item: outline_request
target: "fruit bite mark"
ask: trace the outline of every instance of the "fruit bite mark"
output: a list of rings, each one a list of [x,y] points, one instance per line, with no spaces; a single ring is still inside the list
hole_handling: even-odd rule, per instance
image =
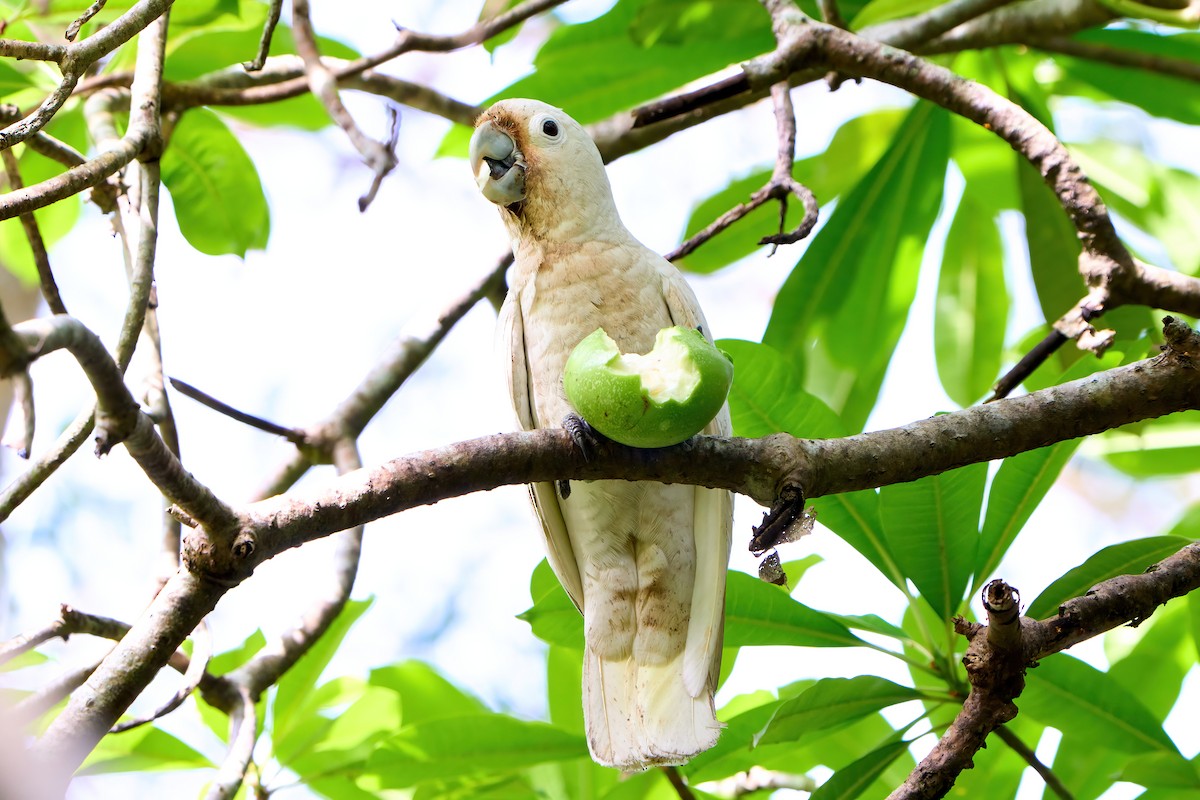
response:
[[[701,381],[701,375],[685,344],[673,335],[673,329],[664,329],[657,334],[654,348],[648,353],[643,355],[634,353],[622,354],[611,363],[611,368],[615,375],[639,375],[642,388],[653,403],[661,404],[669,400],[683,402],[689,399]]]

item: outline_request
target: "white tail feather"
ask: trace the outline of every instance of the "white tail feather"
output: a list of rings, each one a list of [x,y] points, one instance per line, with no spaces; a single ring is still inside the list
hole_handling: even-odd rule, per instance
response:
[[[696,697],[689,694],[682,680],[683,655],[659,665],[638,664],[633,658],[606,661],[588,648],[585,656],[583,682],[589,748],[595,761],[627,771],[643,770],[651,766],[681,764],[715,744],[722,726],[716,719],[711,692],[706,690]]]

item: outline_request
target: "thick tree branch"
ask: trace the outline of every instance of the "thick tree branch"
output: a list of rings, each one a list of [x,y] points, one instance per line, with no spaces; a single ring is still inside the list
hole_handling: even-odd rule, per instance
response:
[[[832,440],[801,440],[781,434],[755,440],[698,437],[670,449],[643,450],[602,443],[586,461],[565,430],[550,429],[485,437],[395,460],[374,469],[351,472],[321,488],[268,499],[237,511],[240,526],[193,530],[185,539],[185,568],[166,585],[141,622],[123,640],[38,743],[39,753],[60,769],[72,770],[165,662],[167,656],[213,607],[221,595],[267,558],[305,542],[412,507],[503,485],[562,479],[618,478],[695,484],[735,490],[767,504],[784,485],[803,486],[809,498],[908,481],[968,464],[994,459],[1174,411],[1200,407],[1199,336],[1178,322],[1167,320],[1168,349],[1163,355],[1042,391],[923,420],[899,428]],[[1030,629],[1039,635],[1034,652],[1060,649],[1129,618],[1150,613],[1159,595],[1133,587],[1129,598],[1071,601],[1060,621]],[[1200,564],[1200,552],[1188,552]]]
[[[1197,335],[1187,332],[1186,339],[1163,355],[1037,392],[922,420],[897,428],[838,439],[802,440],[781,434],[755,440],[698,437],[675,447],[653,451],[603,444],[589,462],[584,460],[565,431],[552,429],[484,437],[397,459],[366,472],[341,477],[323,489],[272,498],[242,509],[243,530],[257,540],[253,563],[302,542],[413,507],[503,485],[562,479],[581,480],[613,477],[683,483],[730,489],[770,506],[783,486],[801,486],[809,498],[909,481],[972,463],[996,459],[1174,411],[1200,407],[1200,382],[1188,345]],[[243,574],[251,565],[226,561],[212,566],[221,573]],[[1170,330],[1186,326],[1170,320]]]

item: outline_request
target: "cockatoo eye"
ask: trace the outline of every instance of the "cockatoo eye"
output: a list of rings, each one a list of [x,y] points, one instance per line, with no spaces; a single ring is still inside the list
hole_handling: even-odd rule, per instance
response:
[[[543,142],[551,144],[559,142],[563,139],[564,129],[562,124],[550,114],[538,114],[529,122],[529,128],[532,135]]]

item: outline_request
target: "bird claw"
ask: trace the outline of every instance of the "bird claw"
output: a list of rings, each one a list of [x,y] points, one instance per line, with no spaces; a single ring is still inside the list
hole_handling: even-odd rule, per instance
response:
[[[603,437],[593,427],[577,414],[571,413],[565,417],[562,424],[571,437],[574,444],[581,452],[586,461],[591,461]]]

